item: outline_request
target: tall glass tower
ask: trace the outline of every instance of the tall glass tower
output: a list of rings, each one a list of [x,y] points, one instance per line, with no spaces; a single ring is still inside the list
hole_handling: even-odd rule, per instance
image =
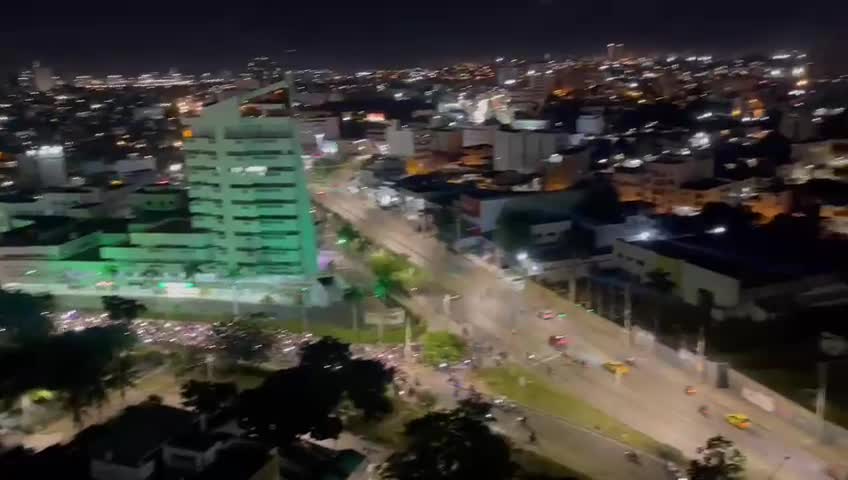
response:
[[[296,126],[290,115],[289,90],[283,81],[206,107],[198,117],[187,119],[189,127],[183,134],[193,229],[211,231],[215,252],[214,261],[223,273],[289,275],[313,279],[317,273],[317,256],[316,237]]]

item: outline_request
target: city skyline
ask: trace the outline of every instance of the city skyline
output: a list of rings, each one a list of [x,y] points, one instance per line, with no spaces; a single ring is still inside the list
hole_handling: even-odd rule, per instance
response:
[[[602,55],[607,42],[625,43],[627,51],[637,54],[688,52],[728,55],[793,48],[809,50],[813,61],[825,73],[844,72],[847,67],[834,48],[847,38],[837,22],[848,13],[848,6],[835,2],[819,1],[800,11],[788,2],[747,2],[743,4],[719,0],[707,6],[682,6],[668,0],[652,0],[636,4],[614,0],[583,5],[569,5],[553,0],[538,0],[522,5],[472,0],[458,6],[435,0],[426,9],[377,1],[352,5],[335,1],[321,3],[207,11],[194,5],[145,4],[145,9],[99,8],[97,4],[67,6],[53,1],[46,2],[50,13],[25,5],[7,6],[5,29],[0,34],[0,70],[14,71],[36,60],[67,73],[127,73],[161,70],[174,66],[192,73],[242,68],[247,58],[264,54],[294,68],[325,67],[344,69],[437,65],[463,60],[484,60],[495,56]],[[209,50],[210,39],[227,39],[215,42],[215,50]],[[299,22],[284,21],[299,17]]]

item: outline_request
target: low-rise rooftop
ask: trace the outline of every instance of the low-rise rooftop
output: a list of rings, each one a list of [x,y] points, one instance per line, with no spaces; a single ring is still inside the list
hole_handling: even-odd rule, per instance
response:
[[[651,250],[662,256],[680,259],[701,267],[739,280],[743,287],[756,287],[776,283],[789,282],[805,276],[829,273],[833,270],[825,260],[816,258],[813,254],[806,258],[790,258],[752,250],[751,246],[744,241],[735,240],[721,235],[704,234],[687,236],[670,239],[631,241],[629,243]]]
[[[95,440],[91,444],[91,455],[93,459],[129,466],[136,466],[152,459],[153,455],[169,440],[190,431],[193,427],[195,420],[195,415],[188,411],[168,406],[147,403],[128,407],[117,417],[102,425]]]

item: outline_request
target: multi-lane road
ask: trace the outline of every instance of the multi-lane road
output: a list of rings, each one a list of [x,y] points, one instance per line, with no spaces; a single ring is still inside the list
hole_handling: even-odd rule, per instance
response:
[[[555,306],[529,291],[517,292],[495,272],[448,251],[435,238],[419,233],[397,213],[377,208],[363,196],[335,190],[314,195],[317,202],[355,225],[363,234],[394,251],[407,255],[411,261],[431,272],[441,285],[460,296],[450,307],[450,317],[468,327],[472,336],[484,337],[516,357],[547,352],[546,338],[553,334],[566,334],[572,341],[571,351],[589,361],[589,367],[584,369],[555,360],[550,362],[552,380],[560,388],[581,397],[598,408],[639,430],[690,455],[710,436],[721,434],[735,441],[749,458],[749,479],[826,479],[825,468],[846,453],[818,446],[810,436],[785,422],[763,412],[759,415],[756,407],[722,391],[701,385],[696,396],[684,395],[685,386],[698,381],[686,373],[659,362],[648,352],[634,352],[613,324],[599,320],[578,306],[562,301]],[[626,358],[634,355],[638,357],[637,367],[619,381],[598,366],[604,361]],[[724,414],[734,412],[749,413],[755,426],[746,432],[738,430],[723,421]],[[550,307],[566,313],[565,317],[544,321],[535,314]],[[711,413],[707,418],[698,412],[699,405],[707,405]],[[438,311],[442,299],[433,297],[433,310]]]

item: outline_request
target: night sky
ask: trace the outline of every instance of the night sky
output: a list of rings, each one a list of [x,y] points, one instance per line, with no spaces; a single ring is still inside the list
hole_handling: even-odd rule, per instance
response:
[[[266,54],[294,67],[326,66],[343,69],[442,64],[457,60],[482,60],[497,55],[572,55],[601,54],[609,41],[625,43],[631,53],[669,52],[731,54],[795,47],[809,50],[815,63],[828,70],[848,70],[848,0],[715,0],[702,2],[691,0],[653,0],[631,1],[609,0],[429,0],[409,1],[345,0],[207,1],[115,0],[111,2],[41,0],[4,2],[0,9],[0,70],[13,70],[38,59],[62,73],[133,73],[177,67],[189,73],[241,69],[249,57]]]

